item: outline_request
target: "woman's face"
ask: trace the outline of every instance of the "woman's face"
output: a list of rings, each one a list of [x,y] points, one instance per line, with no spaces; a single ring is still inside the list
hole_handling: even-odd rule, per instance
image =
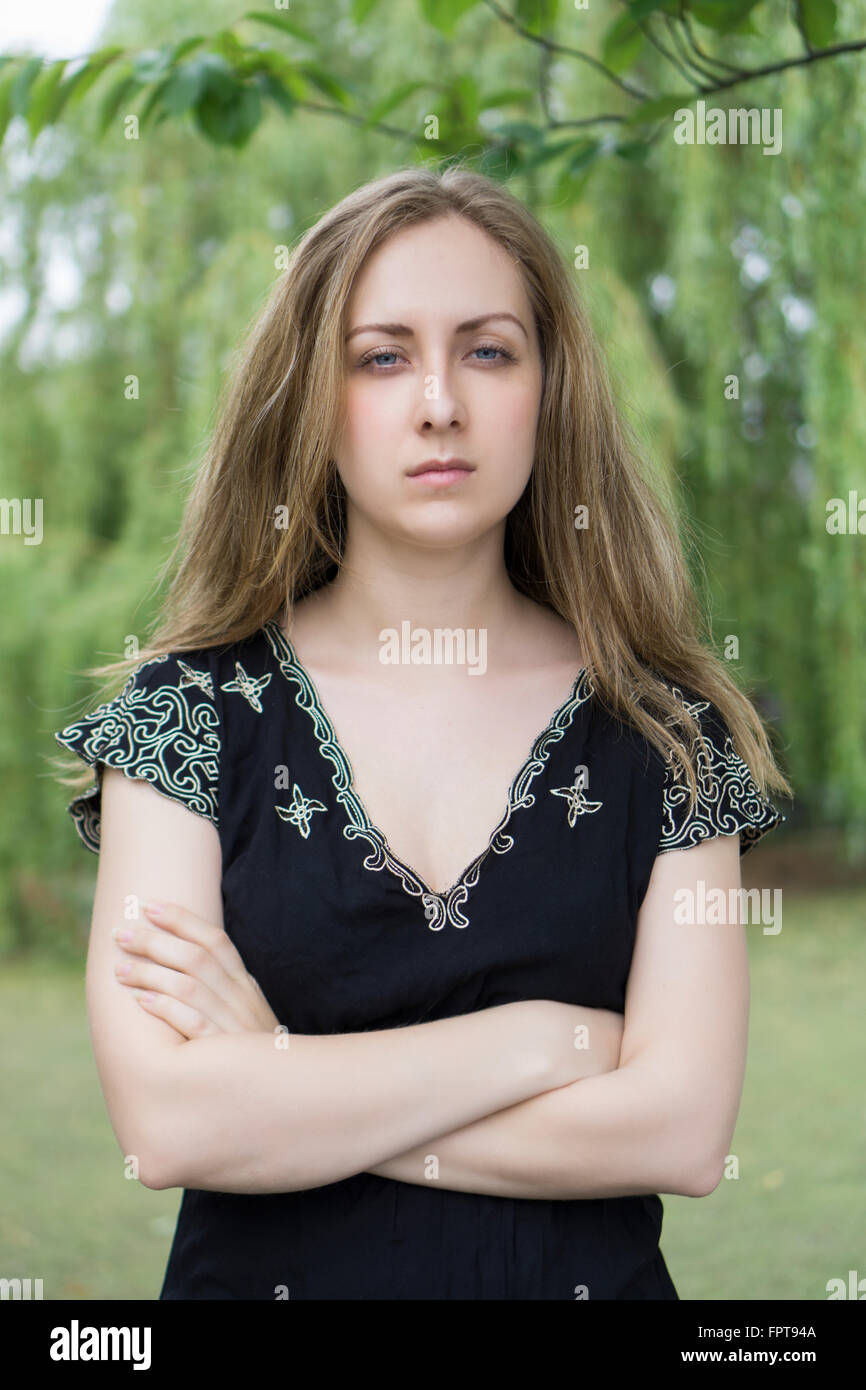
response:
[[[517,267],[499,245],[468,220],[452,215],[402,229],[373,252],[358,275],[349,301],[345,353],[345,412],[335,460],[348,496],[350,520],[353,507],[370,525],[396,538],[435,547],[468,542],[503,522],[523,492],[531,472],[542,385],[542,365],[532,309]],[[460,459],[467,468],[458,472],[410,476],[425,461]]]

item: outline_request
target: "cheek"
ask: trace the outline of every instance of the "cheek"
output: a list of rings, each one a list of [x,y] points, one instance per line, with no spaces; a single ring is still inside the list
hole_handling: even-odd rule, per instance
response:
[[[536,429],[540,405],[539,393],[531,387],[505,391],[496,401],[489,414],[490,425],[497,433],[500,438],[512,440],[515,446],[524,446],[528,438],[533,440]]]
[[[402,418],[401,405],[397,398],[397,393],[364,389],[364,384],[349,388],[346,398],[344,441],[349,448],[362,449],[368,444],[375,441],[396,427]]]

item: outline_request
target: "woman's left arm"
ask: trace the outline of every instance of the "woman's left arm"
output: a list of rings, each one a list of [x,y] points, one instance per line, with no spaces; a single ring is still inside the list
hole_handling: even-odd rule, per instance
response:
[[[544,1199],[603,1198],[664,1192],[705,1196],[718,1185],[736,1122],[745,1071],[749,1002],[748,953],[742,922],[704,923],[686,909],[721,889],[724,903],[740,902],[739,836],[722,836],[691,848],[658,855],[639,914],[627,989],[619,1066],[541,1094],[377,1165],[371,1173],[404,1182],[499,1196]],[[212,1032],[281,1029],[266,1000],[224,934],[176,904],[154,920],[163,932],[136,931],[128,944],[130,971],[122,982],[155,993],[141,1004],[189,1039]]]
[[[747,943],[739,912],[740,888],[739,835],[718,837],[697,846],[658,855],[640,912],[626,998],[625,1021],[618,1069],[545,1092],[371,1169],[377,1175],[417,1184],[435,1184],[455,1190],[521,1198],[598,1198],[666,1192],[692,1196],[706,1196],[718,1185],[734,1131],[744,1079],[748,1035],[749,987]],[[723,890],[722,923],[700,922],[696,904],[708,902],[711,890]]]

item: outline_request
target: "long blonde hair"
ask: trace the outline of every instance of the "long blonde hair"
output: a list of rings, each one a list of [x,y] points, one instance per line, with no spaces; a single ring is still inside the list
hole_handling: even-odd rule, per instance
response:
[[[682,766],[694,800],[696,783],[693,759],[701,728],[670,686],[680,687],[714,703],[762,792],[792,790],[777,767],[760,716],[709,645],[708,624],[690,580],[671,491],[649,472],[615,403],[607,369],[569,271],[549,235],[525,206],[501,185],[456,164],[441,170],[410,167],[364,184],[333,207],[303,236],[237,352],[222,391],[212,435],[191,490],[175,545],[163,568],[163,577],[181,557],[146,647],[134,656],[86,669],[89,676],[124,674],[154,655],[234,643],[279,614],[289,623],[293,604],[332,579],[341,565],[345,530],[345,493],[333,457],[342,415],[344,315],[355,279],[370,253],[403,227],[455,214],[472,222],[506,250],[521,273],[535,314],[544,372],[533,469],[527,488],[507,518],[504,559],[516,589],[557,612],[578,633],[588,674],[600,702]],[[587,507],[588,527],[575,529],[576,505]],[[65,782],[83,790],[93,778],[90,773]]]

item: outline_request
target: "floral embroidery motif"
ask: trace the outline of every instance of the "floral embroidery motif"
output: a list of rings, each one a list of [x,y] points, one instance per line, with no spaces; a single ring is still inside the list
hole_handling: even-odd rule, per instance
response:
[[[280,818],[298,827],[303,838],[309,838],[310,830],[310,821],[313,811],[326,811],[327,807],[322,802],[304,797],[296,783],[293,786],[293,804],[288,808],[277,805],[275,809]]]
[[[262,713],[263,709],[259,697],[263,689],[267,686],[271,679],[272,672],[258,678],[247,674],[240,662],[235,661],[236,679],[222,685],[221,690],[229,692],[238,692],[242,694],[257,713]]]
[[[588,801],[585,795],[584,784],[585,780],[583,771],[577,773],[573,784],[569,787],[549,789],[552,795],[566,798],[568,802],[568,822],[570,829],[575,826],[578,815],[595,812],[603,807],[603,801]]]
[[[595,693],[586,670],[580,672],[569,696],[554,714],[545,730],[538,736],[528,757],[515,777],[510,789],[506,810],[487,845],[450,889],[441,893],[434,892],[413,869],[394,855],[383,833],[372,822],[354,788],[350,762],[339,742],[310,678],[297,659],[293,647],[274,619],[263,627],[283,675],[298,688],[294,703],[310,715],[321,754],[335,766],[332,781],[338,802],[349,817],[342,834],[347,839],[363,838],[372,848],[362,862],[365,869],[376,872],[386,869],[397,878],[406,893],[421,900],[429,930],[439,931],[447,924],[464,929],[470,922],[462,911],[470,890],[477,884],[481,866],[491,851],[501,855],[513,848],[513,837],[505,830],[517,810],[533,806],[535,798],[528,788],[547,763],[551,747],[563,738],[578,709]]]
[[[86,847],[97,853],[100,847],[101,765],[122,770],[126,776],[151,782],[165,796],[181,803],[218,826],[218,797],[220,738],[219,717],[215,705],[208,699],[189,700],[187,692],[191,684],[206,690],[201,681],[171,679],[171,667],[166,672],[166,683],[147,686],[145,673],[170,659],[166,654],[145,662],[133,671],[121,693],[86,716],[55,733],[55,740],[96,768],[94,783],[66,806]]]
[[[689,812],[689,786],[680,766],[674,763],[671,751],[666,756],[666,773],[663,794],[663,824],[658,853],[689,847],[720,835],[741,834],[741,853],[786,819],[760,791],[746,762],[736,753],[731,735],[726,730],[723,743],[705,721],[699,721],[709,753],[698,743],[694,757],[698,796],[694,808]],[[680,689],[673,685],[673,693],[695,717],[711,708],[709,702],[686,702]]]
[[[195,685],[202,689],[210,698],[214,698],[213,680],[209,672],[199,672],[177,657],[177,664],[183,674],[178,684],[181,689],[190,685]]]

